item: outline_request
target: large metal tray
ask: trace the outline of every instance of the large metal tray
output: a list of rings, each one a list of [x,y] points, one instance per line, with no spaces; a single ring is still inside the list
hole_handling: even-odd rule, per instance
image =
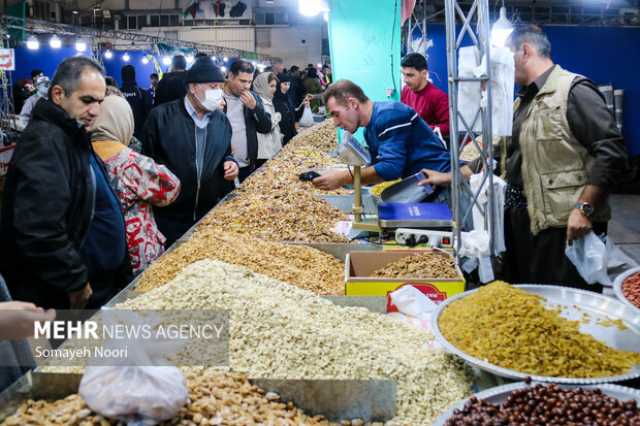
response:
[[[629,351],[640,352],[640,317],[628,306],[612,298],[592,292],[557,286],[539,285],[517,285],[516,287],[542,297],[547,301],[547,307],[561,307],[561,316],[573,320],[584,321],[585,314],[590,318],[589,322],[581,324],[580,331],[591,335],[598,340],[616,349]],[[455,296],[447,300],[439,306],[432,318],[432,330],[438,342],[448,351],[462,358],[471,365],[501,377],[518,380],[523,380],[530,376],[534,381],[567,384],[584,385],[626,381],[640,377],[640,363],[626,373],[616,376],[596,378],[573,378],[538,376],[500,367],[467,354],[450,343],[443,335],[439,327],[439,318],[447,307],[452,303],[468,296],[477,290],[472,290]],[[620,330],[615,326],[605,326],[600,323],[604,320],[621,320],[626,327],[626,330]]]
[[[616,296],[620,301],[631,308],[636,315],[640,316],[640,309],[631,303],[626,297],[623,292],[622,286],[625,280],[630,276],[636,273],[640,273],[640,267],[629,269],[629,270],[619,275],[614,281],[613,289]]]
[[[603,385],[589,385],[585,386],[567,385],[559,385],[563,388],[575,388],[579,387],[585,389],[598,389],[602,390],[604,394],[617,399],[625,401],[630,400],[636,400],[640,405],[640,391],[621,386],[605,384]],[[474,395],[479,399],[495,404],[500,404],[505,401],[510,394],[517,390],[524,389],[530,386],[523,382],[520,382],[492,388]],[[462,409],[470,399],[466,399],[456,403],[448,410],[437,418],[432,426],[444,426],[446,422],[453,414],[456,409]]]
[[[368,422],[385,422],[396,416],[396,382],[389,380],[286,380],[255,378],[249,378],[250,382],[268,392],[277,392],[284,401],[291,401],[307,413],[313,415],[322,415],[332,421],[350,420],[360,418]],[[58,400],[78,392],[79,385],[82,378],[80,374],[29,372],[0,394],[0,422],[15,412],[23,401],[30,399]]]

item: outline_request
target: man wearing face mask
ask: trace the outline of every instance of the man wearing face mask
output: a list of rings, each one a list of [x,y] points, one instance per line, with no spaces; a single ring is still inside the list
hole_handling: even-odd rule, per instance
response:
[[[26,301],[45,308],[80,309],[88,304],[93,292],[83,249],[91,228],[97,190],[90,160],[92,154],[87,129],[91,127],[100,112],[100,105],[105,96],[106,86],[102,67],[91,59],[84,57],[74,57],[60,63],[52,82],[48,97],[35,105],[30,123],[21,136],[7,173],[2,205],[0,241],[5,253],[0,258],[0,269],[14,299]]]
[[[221,87],[225,80],[221,70],[207,57],[197,58],[185,77],[188,84],[187,94],[184,98],[156,107],[151,113],[143,131],[143,153],[152,158],[159,164],[164,164],[179,178],[182,188],[180,195],[172,205],[153,209],[158,227],[167,239],[167,247],[173,243],[210,210],[233,188],[233,181],[238,175],[238,165],[232,156],[231,147],[232,127],[222,109],[224,105]]]
[[[36,92],[26,100],[19,115],[30,118],[33,110],[37,102],[41,99],[47,99],[50,82],[49,78],[45,76],[39,76],[36,81]]]

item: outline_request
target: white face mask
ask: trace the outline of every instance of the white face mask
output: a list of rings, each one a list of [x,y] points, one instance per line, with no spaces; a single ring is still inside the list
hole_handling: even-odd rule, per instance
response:
[[[205,99],[200,101],[203,107],[207,110],[212,112],[220,108],[220,101],[223,97],[223,93],[222,89],[216,88],[218,89],[207,89],[205,92]]]
[[[45,85],[42,85],[38,86],[37,92],[40,97],[47,97],[48,93],[49,87]]]

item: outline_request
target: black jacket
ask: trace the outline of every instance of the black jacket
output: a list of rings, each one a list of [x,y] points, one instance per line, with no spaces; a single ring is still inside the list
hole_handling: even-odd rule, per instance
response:
[[[0,269],[6,280],[12,296],[16,300],[30,301],[46,308],[68,308],[68,293],[82,288],[88,280],[88,273],[80,251],[92,218],[94,201],[94,190],[89,167],[90,142],[87,133],[59,107],[48,100],[44,100],[36,105],[30,122],[18,143],[7,174],[3,199],[0,238],[3,254],[0,258]]]
[[[184,98],[187,94],[186,71],[180,71],[176,72],[172,72],[165,74],[161,80],[160,80],[156,89],[155,104],[156,106],[176,100]]]
[[[233,183],[224,179],[224,161],[234,161],[231,152],[231,126],[226,116],[220,111],[216,111],[212,114],[207,129],[207,139],[203,168],[199,183],[196,169],[195,126],[184,105],[184,99],[157,106],[151,113],[143,131],[143,153],[152,158],[158,163],[166,165],[181,181],[181,193],[173,204],[160,208],[154,208],[155,217],[160,230],[167,238],[167,247],[171,244],[216,205],[218,201],[233,189]]]
[[[150,94],[145,90],[139,88],[134,82],[133,84],[124,84],[121,89],[121,91],[125,98],[128,102],[133,112],[135,129],[134,130],[134,136],[140,138],[143,127],[149,114],[151,103]]]
[[[246,129],[247,147],[248,158],[253,166],[255,164],[258,154],[258,142],[257,133],[267,134],[272,131],[271,115],[265,111],[261,98],[256,93],[252,92],[251,93],[256,100],[256,107],[253,111],[244,106],[244,112]]]
[[[278,89],[273,100],[275,110],[281,114],[281,122],[279,123],[280,129],[283,135],[283,145],[287,144],[297,133],[295,123],[300,120],[304,111],[302,107],[297,110],[288,96],[284,94]]]

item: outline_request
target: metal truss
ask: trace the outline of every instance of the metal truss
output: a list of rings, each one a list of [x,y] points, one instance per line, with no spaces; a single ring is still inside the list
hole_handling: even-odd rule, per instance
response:
[[[46,21],[19,18],[5,15],[0,17],[0,26],[6,30],[22,30],[34,34],[56,34],[60,36],[73,36],[94,39],[99,42],[111,42],[117,40],[131,42],[135,49],[137,43],[138,48],[145,45],[152,47],[160,43],[186,48],[194,49],[212,55],[235,57],[252,57],[256,54],[259,61],[273,61],[279,58],[267,55],[262,55],[247,51],[202,43],[198,43],[156,36],[148,33],[123,30],[99,30],[88,27],[70,25]],[[134,50],[130,46],[126,50]]]
[[[458,261],[461,245],[461,226],[471,214],[474,206],[478,206],[485,217],[484,229],[489,232],[491,244],[491,252],[494,253],[495,217],[494,213],[496,208],[493,187],[492,109],[490,45],[490,25],[488,0],[476,0],[468,7],[462,8],[457,0],[446,0],[445,6],[450,118],[450,145],[453,180],[452,185],[452,203],[454,219],[454,251]],[[473,193],[463,182],[459,157],[465,142],[469,140],[473,142],[480,153],[482,164],[482,184],[477,192]],[[487,66],[484,74],[478,78],[464,77],[460,75],[458,64],[458,54],[466,38],[477,48],[481,58],[485,58]],[[472,122],[465,121],[459,109],[458,98],[460,83],[477,82],[483,87],[483,100],[475,114]],[[488,212],[478,204],[479,191],[488,182]],[[465,194],[470,196],[472,201],[466,210],[461,207],[461,199]],[[479,119],[482,126],[482,132],[473,131]],[[483,145],[477,143],[477,136],[482,136]]]

